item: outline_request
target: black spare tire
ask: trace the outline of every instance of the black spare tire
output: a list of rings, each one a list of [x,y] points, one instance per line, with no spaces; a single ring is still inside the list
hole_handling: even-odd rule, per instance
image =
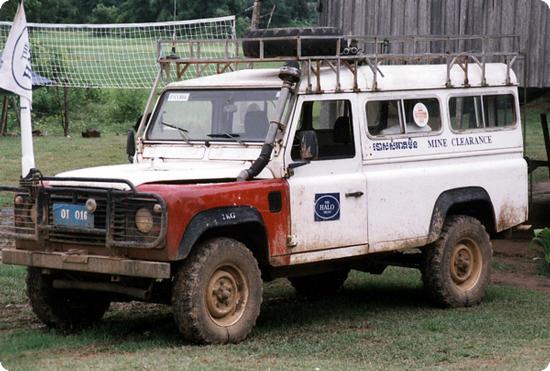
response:
[[[306,38],[301,40],[301,56],[327,56],[336,55],[337,51],[337,41],[343,36],[339,29],[332,27],[316,27],[314,28],[286,28],[258,29],[249,31],[244,37],[248,39],[259,38],[277,38],[277,40],[268,40],[264,41],[264,58],[297,56],[297,43],[296,36],[322,36],[325,38],[319,39],[308,39]],[[260,41],[248,40],[243,42],[243,51],[245,56],[251,58],[258,58],[260,55]]]

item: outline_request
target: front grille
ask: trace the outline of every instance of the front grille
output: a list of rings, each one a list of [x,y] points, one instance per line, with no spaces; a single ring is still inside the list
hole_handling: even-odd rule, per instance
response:
[[[34,200],[30,194],[26,192],[26,190],[14,187],[0,187],[0,238],[5,239],[13,239],[17,238],[24,239],[36,239],[36,221],[38,210]],[[3,246],[6,242],[0,241]]]
[[[105,245],[106,241],[106,230],[107,202],[105,196],[87,194],[85,193],[79,193],[75,194],[51,194],[48,198],[48,213],[47,224],[49,228],[48,239],[53,242],[69,242],[73,244],[94,245]],[[95,199],[98,207],[94,213],[94,229],[84,229],[81,231],[56,226],[54,222],[53,205],[57,203],[83,205],[91,198]]]
[[[163,199],[157,195],[107,189],[75,188],[54,187],[52,188],[37,188],[33,198],[30,193],[18,195],[18,203],[13,206],[0,209],[0,236],[24,239],[38,239],[50,242],[115,247],[153,248],[161,246],[166,230],[166,207]],[[95,200],[96,209],[93,213],[94,218],[93,225],[77,226],[57,225],[54,216],[54,205],[59,204],[84,206],[89,199]],[[139,231],[136,225],[136,212],[143,208],[148,209],[153,221],[150,231],[144,233]],[[11,190],[12,206],[14,198],[13,190]],[[34,220],[39,221],[35,225]]]

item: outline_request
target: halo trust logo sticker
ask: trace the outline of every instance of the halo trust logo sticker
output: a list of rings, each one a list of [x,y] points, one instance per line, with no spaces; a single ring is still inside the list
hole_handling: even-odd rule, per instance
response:
[[[323,194],[315,194],[315,209],[314,211],[315,221],[323,221],[340,220],[340,193],[325,193]]]

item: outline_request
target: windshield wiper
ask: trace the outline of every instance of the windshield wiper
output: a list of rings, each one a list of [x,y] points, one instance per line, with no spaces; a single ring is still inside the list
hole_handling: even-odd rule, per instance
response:
[[[239,139],[240,135],[239,134],[224,132],[222,133],[215,133],[207,134],[208,137],[215,138],[226,138],[235,140],[238,143],[244,146],[246,146],[246,145],[243,141]]]
[[[183,140],[188,144],[190,144],[189,133],[188,135],[189,131],[188,130],[175,125],[170,124],[165,122],[161,122],[161,125],[178,130]]]

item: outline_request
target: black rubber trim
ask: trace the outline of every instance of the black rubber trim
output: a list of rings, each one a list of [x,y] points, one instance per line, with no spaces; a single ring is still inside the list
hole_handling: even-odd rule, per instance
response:
[[[282,195],[280,191],[273,191],[275,192],[270,192],[268,195],[268,200],[270,212],[275,213],[280,212],[282,209]]]
[[[264,222],[262,217],[258,210],[252,207],[242,206],[237,207],[225,207],[206,210],[201,212],[194,216],[185,231],[180,243],[178,251],[177,259],[184,259],[190,253],[191,249],[203,234],[209,230],[221,227],[234,226],[246,223],[254,222],[259,223],[264,227]]]
[[[444,191],[438,198],[433,209],[429,233],[429,243],[430,243],[436,240],[441,232],[445,219],[450,208],[454,205],[466,203],[466,202],[479,201],[485,202],[491,205],[491,213],[494,223],[494,210],[492,206],[492,202],[488,193],[482,187],[465,187]]]

